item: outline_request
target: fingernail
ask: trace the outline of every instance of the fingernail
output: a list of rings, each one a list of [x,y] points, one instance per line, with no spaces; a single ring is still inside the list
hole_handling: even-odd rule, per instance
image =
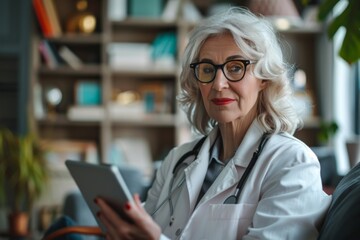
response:
[[[130,203],[126,203],[125,206],[126,210],[130,210],[131,208],[131,207]]]

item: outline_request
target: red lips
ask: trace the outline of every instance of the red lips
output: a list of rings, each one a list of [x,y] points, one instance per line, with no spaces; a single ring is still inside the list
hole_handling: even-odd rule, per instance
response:
[[[234,99],[228,98],[215,98],[211,100],[213,101],[212,102],[216,105],[226,105],[231,103],[235,101]]]

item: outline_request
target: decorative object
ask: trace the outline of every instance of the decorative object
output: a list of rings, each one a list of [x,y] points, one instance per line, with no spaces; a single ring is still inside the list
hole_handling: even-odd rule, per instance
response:
[[[285,30],[290,28],[294,26],[297,26],[301,24],[301,20],[300,15],[293,1],[291,0],[250,0],[248,4],[248,8],[253,12],[267,17],[274,25],[277,29],[281,30]]]
[[[92,33],[95,31],[97,22],[95,16],[87,10],[88,8],[88,1],[86,0],[78,0],[76,4],[77,13],[75,14],[68,20],[66,29],[68,33],[88,33],[86,34]]]
[[[54,119],[56,117],[57,113],[57,107],[61,102],[63,97],[60,89],[56,87],[52,87],[48,89],[47,89],[45,97],[47,108],[47,114],[50,119]]]
[[[34,201],[41,195],[47,183],[48,176],[44,156],[45,151],[41,146],[36,136],[31,133],[20,137],[5,127],[0,130],[0,160],[1,164],[0,173],[0,203],[6,207],[9,211],[9,233],[13,236],[26,236],[29,232],[28,220],[33,208]]]

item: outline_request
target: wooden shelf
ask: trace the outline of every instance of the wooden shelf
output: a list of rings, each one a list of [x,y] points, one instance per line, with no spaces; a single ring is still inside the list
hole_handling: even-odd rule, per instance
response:
[[[103,40],[103,34],[98,33],[94,33],[92,34],[66,34],[58,37],[48,38],[49,41],[57,43],[68,44],[101,44]]]
[[[66,115],[62,115],[58,114],[58,115],[52,117],[48,117],[40,119],[37,119],[39,125],[42,126],[64,126],[62,127],[71,126],[98,126],[100,125],[100,121],[91,121],[87,120],[79,121],[70,120]]]
[[[150,67],[131,68],[127,67],[111,67],[109,68],[111,72],[114,76],[133,76],[147,78],[152,78],[156,77],[163,78],[175,78],[177,75],[177,69],[174,65],[174,67],[164,67],[166,68],[158,67],[154,67],[148,66]]]
[[[157,19],[139,18],[127,18],[126,20],[118,21],[112,21],[111,23],[113,27],[131,27],[146,28],[150,27],[155,28],[176,28],[178,24],[177,22],[171,22],[165,21],[161,19]]]
[[[111,120],[114,125],[138,126],[145,127],[176,127],[177,123],[177,120],[175,115],[171,114],[137,114],[139,115],[127,116],[111,116]]]
[[[38,73],[42,75],[63,75],[82,76],[90,76],[88,75],[98,76],[102,74],[102,67],[104,66],[96,65],[85,65],[81,67],[78,69],[74,69],[69,66],[61,66],[54,68],[50,68],[45,66],[41,66],[39,69]]]

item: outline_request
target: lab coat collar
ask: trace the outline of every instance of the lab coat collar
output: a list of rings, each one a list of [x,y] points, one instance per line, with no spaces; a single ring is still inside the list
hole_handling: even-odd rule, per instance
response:
[[[242,175],[244,171],[244,168],[246,168],[250,162],[254,152],[257,148],[259,144],[261,137],[265,131],[263,127],[259,123],[257,120],[254,120],[247,132],[242,142],[236,152],[234,156],[228,163],[212,185],[205,194],[199,203],[199,205],[203,203],[229,188],[237,184]],[[243,171],[240,171],[241,168]]]
[[[260,142],[261,138],[261,136],[265,133],[265,129],[261,126],[257,119],[255,119],[250,126],[245,135],[240,145],[236,151],[234,156],[232,159],[235,165],[238,166],[243,167],[247,167],[251,160],[252,156],[254,152],[257,148]]]
[[[258,145],[262,135],[265,131],[258,121],[254,120],[245,135],[243,140],[232,159],[228,163],[210,188],[205,194],[199,204],[211,198],[224,190],[229,188],[238,182],[241,176],[237,168],[239,166],[245,168],[247,167],[251,159],[253,153],[256,149]],[[197,159],[185,169],[186,181],[190,200],[191,209],[194,209],[199,192],[203,182],[208,167],[210,155],[209,151],[216,138],[219,133],[218,128],[214,128],[210,133],[208,137],[204,142],[199,152],[198,159]]]

